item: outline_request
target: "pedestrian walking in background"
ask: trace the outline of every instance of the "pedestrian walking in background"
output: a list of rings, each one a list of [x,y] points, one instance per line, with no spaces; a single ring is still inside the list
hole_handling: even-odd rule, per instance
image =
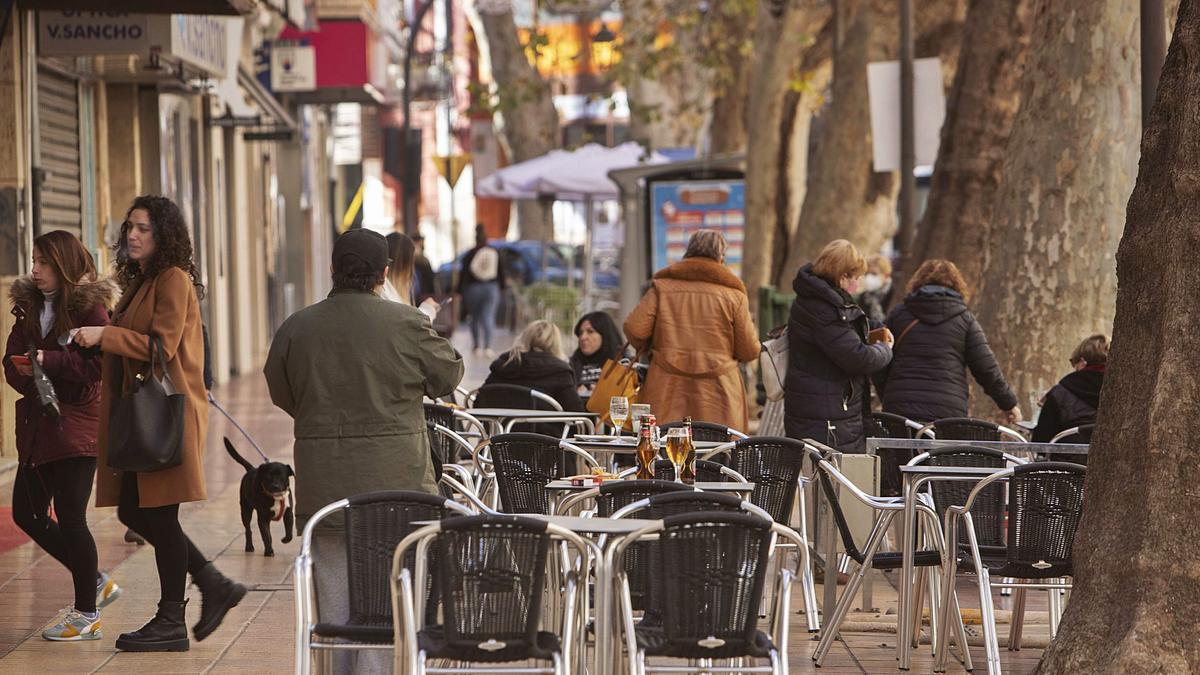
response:
[[[858,303],[867,316],[873,328],[885,323],[888,308],[891,303],[893,293],[892,272],[892,262],[884,255],[874,255],[867,259],[867,273],[863,276],[858,299]]]
[[[59,343],[58,337],[82,326],[105,326],[117,287],[108,280],[99,280],[91,254],[73,234],[55,230],[33,240],[32,274],[13,282],[10,294],[17,320],[8,338],[4,361],[5,380],[22,395],[16,404],[16,440],[19,462],[13,485],[12,519],[31,539],[72,574],[75,602],[42,636],[55,642],[100,639],[101,633],[100,609],[119,597],[120,590],[108,575],[97,570],[97,550],[85,516],[96,472],[96,445],[99,429],[101,356]],[[59,416],[48,413],[40,403],[28,354],[30,350],[57,393]]]
[[[178,207],[164,196],[140,196],[130,206],[116,249],[116,278],[124,291],[109,326],[80,328],[74,340],[84,348],[100,346],[103,356],[96,506],[117,506],[119,520],[154,546],[161,595],[156,615],[141,629],[119,636],[116,647],[126,651],[186,651],[189,647],[185,617],[185,591],[188,572],[202,595],[201,619],[192,627],[196,640],[205,640],[244,596],[247,588],[226,578],[202,554],[183,531],[179,521],[179,504],[206,500],[203,462],[208,416],[204,377],[204,345],[199,300],[204,291],[194,262],[188,228]],[[174,391],[186,396],[182,424],[182,464],[152,472],[122,472],[109,467],[110,412],[116,400],[130,390],[136,375],[151,358],[150,336],[160,338],[165,360],[163,371]]]
[[[495,329],[496,315],[501,293],[506,286],[506,281],[498,250],[488,245],[487,235],[483,225],[479,223],[476,227],[475,245],[463,259],[457,292],[461,294],[470,325],[475,355],[493,359],[495,355],[491,348]]]
[[[626,356],[622,352],[622,348],[625,344],[620,331],[612,317],[605,312],[596,311],[586,314],[578,320],[574,328],[574,334],[577,340],[577,348],[571,356],[570,361],[575,377],[579,395],[586,402],[600,378],[603,366],[609,360],[618,360]]]
[[[792,283],[797,296],[791,307],[788,326],[789,365],[785,378],[785,425],[787,436],[795,439],[812,438],[846,453],[865,453],[864,417],[869,413],[869,375],[885,367],[892,358],[892,336],[884,329],[877,334],[878,341],[870,342],[868,318],[852,297],[867,269],[866,261],[854,246],[846,240],[835,240],[824,247],[815,261],[802,267]]]
[[[691,236],[683,260],[654,273],[650,288],[624,323],[624,332],[631,345],[640,353],[650,352],[650,367],[639,395],[639,402],[649,404],[659,421],[675,421],[691,415],[694,419],[721,424],[743,431],[748,428],[748,407],[745,389],[737,364],[756,360],[761,348],[749,310],[745,286],[724,264],[727,243],[720,233],[712,230],[699,230]]]
[[[414,241],[403,233],[393,232],[386,236],[390,260],[388,277],[380,294],[385,299],[412,306],[416,305],[415,278],[415,264],[417,248]],[[441,306],[429,296],[420,301],[418,309],[432,321],[436,318]]]
[[[981,327],[967,305],[969,290],[957,266],[948,260],[932,259],[922,263],[909,282],[907,297],[888,316],[887,325],[898,338],[894,357],[889,367],[876,375],[876,382],[882,398],[883,410],[922,422],[968,415],[969,401],[968,370],[1004,415],[1007,425],[1021,421],[1021,411],[1016,397],[1003,375]]]
[[[563,351],[561,332],[557,326],[545,320],[537,320],[528,325],[517,338],[512,349],[491,363],[490,373],[483,384],[509,384],[523,386],[540,391],[554,398],[562,407],[564,411],[580,412],[586,410],[577,392],[577,384],[572,366],[567,362]],[[491,398],[486,390],[481,392],[475,402],[477,407],[512,407],[511,401]]]
[[[1105,335],[1097,334],[1087,338],[1078,345],[1071,355],[1069,361],[1074,370],[1053,386],[1041,400],[1041,410],[1031,437],[1034,442],[1048,442],[1060,432],[1082,425],[1095,424],[1110,345]],[[1091,431],[1082,432],[1077,442],[1090,443]]]
[[[424,395],[434,398],[450,394],[463,377],[463,361],[447,340],[434,333],[428,317],[412,306],[380,298],[388,272],[388,249],[385,237],[373,231],[358,229],[346,232],[335,241],[332,259],[333,290],[325,300],[295,313],[284,322],[273,339],[264,370],[272,401],[294,419],[297,516],[300,526],[324,505],[353,495],[378,490],[415,490],[436,493],[422,402]]]
[[[436,295],[438,291],[436,287],[435,274],[431,264],[424,252],[424,237],[419,233],[410,237],[415,246],[414,271],[414,285],[413,296],[417,304],[425,299]]]

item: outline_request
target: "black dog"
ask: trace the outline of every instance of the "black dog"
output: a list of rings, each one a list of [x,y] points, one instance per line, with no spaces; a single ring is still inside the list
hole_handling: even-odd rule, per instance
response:
[[[240,501],[242,521],[245,529],[245,552],[254,552],[250,525],[253,512],[257,512],[259,529],[264,545],[264,556],[274,556],[274,551],[269,527],[272,520],[283,520],[285,531],[282,543],[289,543],[293,537],[293,500],[289,479],[295,475],[293,469],[285,463],[268,461],[256,468],[238,454],[230,440],[226,437],[224,441],[227,452],[247,470],[240,484]]]

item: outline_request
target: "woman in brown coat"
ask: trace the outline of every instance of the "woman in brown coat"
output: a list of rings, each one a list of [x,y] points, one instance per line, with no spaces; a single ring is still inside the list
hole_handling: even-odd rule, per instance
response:
[[[639,402],[649,404],[657,419],[667,422],[690,416],[697,420],[723,424],[744,432],[748,425],[748,409],[744,386],[737,365],[757,359],[761,347],[748,308],[748,301],[744,284],[723,264],[727,245],[719,232],[701,229],[691,237],[683,260],[657,272],[649,290],[624,324],[625,336],[639,353],[651,353],[650,368],[638,398]]]
[[[116,250],[116,276],[124,290],[109,327],[82,327],[74,339],[83,347],[100,346],[103,352],[101,405],[97,481],[97,506],[117,506],[119,520],[154,546],[162,596],[155,617],[138,631],[121,635],[115,646],[124,651],[186,651],[189,645],[184,618],[186,577],[189,571],[202,596],[201,618],[193,629],[197,641],[206,638],[246,593],[245,587],[224,577],[208,562],[184,533],[179,522],[179,503],[206,500],[202,459],[208,410],[203,379],[203,336],[198,298],[204,288],[198,283],[187,226],[177,206],[164,196],[143,196],[136,199],[128,212]],[[108,467],[109,416],[114,400],[127,391],[134,376],[150,359],[149,336],[160,337],[166,360],[165,376],[175,391],[186,395],[181,465],[153,472],[122,472]]]

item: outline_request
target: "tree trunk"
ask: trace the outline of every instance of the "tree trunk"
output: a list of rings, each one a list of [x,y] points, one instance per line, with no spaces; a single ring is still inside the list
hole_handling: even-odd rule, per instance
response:
[[[696,147],[713,102],[713,73],[692,56],[700,51],[701,36],[697,30],[678,29],[673,31],[671,44],[665,47],[658,43],[659,27],[673,7],[667,0],[636,0],[622,3],[623,25],[626,29],[621,50],[621,65],[630,108],[630,131],[633,139],[652,148]]]
[[[978,288],[982,269],[983,252],[997,191],[1001,183],[1000,169],[1019,104],[1021,85],[1032,26],[1034,0],[975,0],[967,15],[958,67],[947,103],[947,112],[924,216],[919,225],[913,252],[902,252],[904,264],[894,280],[901,287],[922,261],[935,257],[955,261],[971,289]]]
[[[511,161],[517,163],[541,156],[560,146],[559,122],[550,87],[529,61],[524,45],[520,41],[511,9],[500,14],[480,13],[479,17],[495,86],[497,130]],[[522,239],[553,240],[553,226],[538,203],[529,199],[517,202],[518,226]]]
[[[757,315],[758,288],[772,283],[783,262],[786,245],[794,230],[805,195],[810,123],[831,75],[828,48],[823,59],[814,52],[821,44],[803,38],[831,32],[830,12],[824,0],[808,0],[800,3],[790,3],[781,18],[772,16],[764,2],[758,11],[752,79],[748,103],[749,135],[746,176],[746,228],[743,252],[742,276],[748,290],[753,314]],[[823,35],[827,43],[831,36]]]
[[[753,64],[752,60],[740,54],[734,54],[729,64],[734,78],[713,101],[711,119],[709,127],[709,152],[713,155],[731,154],[746,151],[748,144],[748,103],[751,93],[752,70]]]
[[[845,11],[846,24],[843,41],[834,54],[832,100],[824,115],[812,157],[821,170],[810,173],[808,188],[798,225],[788,247],[786,262],[777,278],[778,285],[788,286],[803,263],[812,259],[829,240],[840,238],[851,240],[865,255],[880,251],[896,230],[896,200],[900,183],[896,172],[878,173],[873,169],[867,77],[867,64],[896,58],[898,47],[898,14],[895,0],[862,0]],[[953,74],[966,6],[965,0],[944,0],[916,4],[917,55],[941,55],[944,73]]]
[[[1084,336],[1111,329],[1115,293],[1114,257],[1122,225],[1120,214],[1133,183],[1138,157],[1137,137],[1140,120],[1137,5],[1123,0],[1105,0],[1079,4],[1039,0],[1019,111],[1014,122],[986,244],[977,312],[1002,368],[1026,411],[1064,373],[1065,359]],[[995,409],[990,401],[974,398],[976,414]]]
[[[1089,464],[1084,513],[1074,544],[1074,589],[1059,634],[1044,654],[1037,673],[1122,673],[1127,675],[1200,672],[1200,642],[1196,638],[1200,585],[1197,580],[1200,540],[1190,534],[1195,531],[1195,493],[1200,480],[1200,428],[1193,422],[1200,413],[1200,372],[1193,363],[1200,346],[1200,277],[1195,272],[1198,244],[1196,223],[1200,216],[1200,127],[1194,121],[1200,117],[1200,7],[1195,0],[1184,0],[1143,140],[1140,167],[1116,261],[1119,281],[1113,344]],[[1131,28],[1137,40],[1136,3],[1108,2],[1103,23],[1110,30],[1075,30],[1086,44],[1104,45],[1106,64],[1120,64],[1119,77],[1136,68],[1112,57]],[[1094,97],[1115,95],[1126,90],[1097,82]],[[1097,155],[1107,155],[1109,135],[1096,132]],[[1127,105],[1133,117],[1138,109],[1136,94]],[[1124,138],[1118,137],[1118,151],[1125,156]]]

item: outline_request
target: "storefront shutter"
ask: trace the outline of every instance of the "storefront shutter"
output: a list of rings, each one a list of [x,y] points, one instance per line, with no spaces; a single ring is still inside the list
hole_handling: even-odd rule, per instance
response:
[[[37,168],[43,171],[39,192],[39,210],[35,230],[39,234],[55,230],[66,230],[78,236],[82,234],[81,164],[80,147],[78,81],[51,69],[40,67],[38,74],[37,116],[38,126],[38,156]]]

